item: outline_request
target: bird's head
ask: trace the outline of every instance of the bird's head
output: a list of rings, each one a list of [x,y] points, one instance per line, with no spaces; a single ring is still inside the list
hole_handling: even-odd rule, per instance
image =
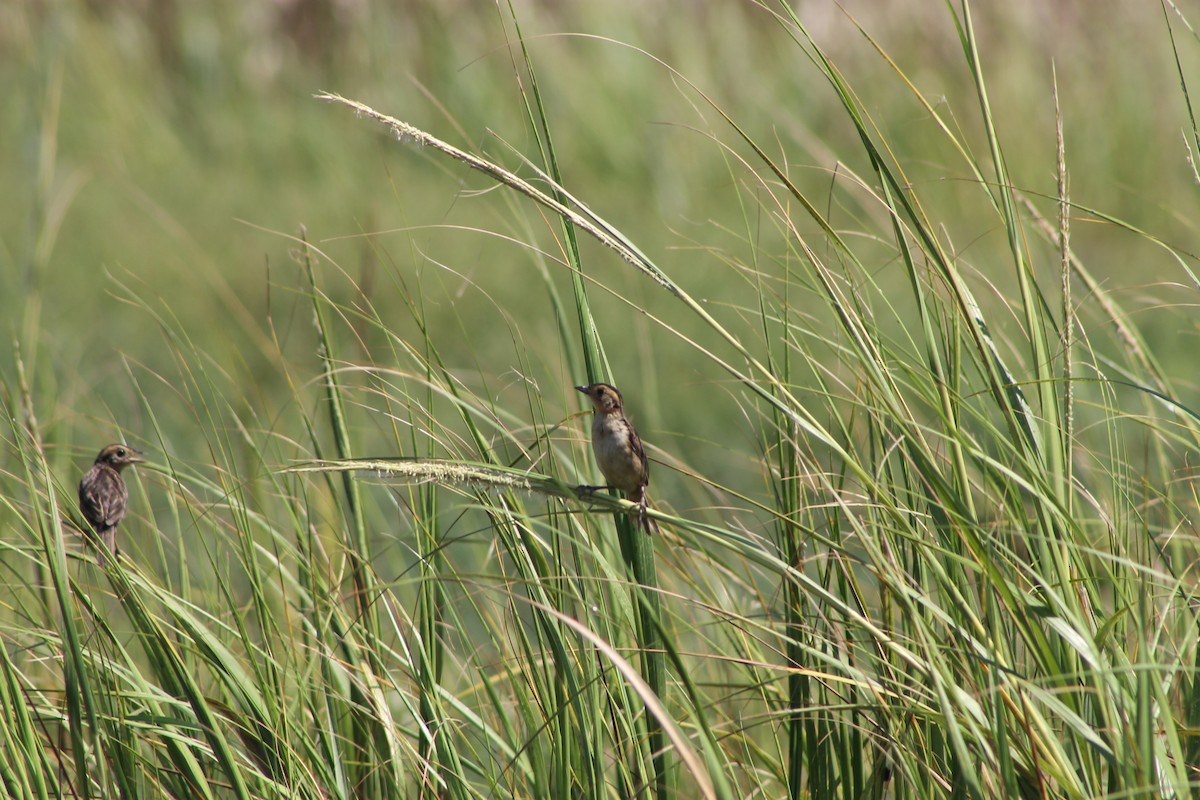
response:
[[[118,443],[109,445],[103,448],[95,460],[95,464],[107,464],[120,472],[123,468],[132,464],[144,462],[141,452],[127,445]]]
[[[622,410],[622,397],[620,393],[614,386],[604,383],[596,383],[591,385],[574,387],[579,391],[590,398],[596,412],[605,414]]]

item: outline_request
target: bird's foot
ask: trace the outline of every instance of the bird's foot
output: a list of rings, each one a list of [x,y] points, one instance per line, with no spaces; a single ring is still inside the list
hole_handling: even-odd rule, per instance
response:
[[[648,515],[648,500],[643,496],[638,505],[637,514],[639,524],[643,531],[648,535],[652,535],[658,532],[658,526],[655,520]]]

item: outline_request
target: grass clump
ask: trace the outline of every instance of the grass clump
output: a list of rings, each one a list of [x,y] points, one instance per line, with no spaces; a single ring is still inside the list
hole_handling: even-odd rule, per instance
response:
[[[1044,133],[1051,157],[1040,160],[1009,145],[1012,122],[996,114],[989,43],[965,3],[937,18],[955,32],[957,83],[969,93],[936,101],[869,27],[851,25],[868,58],[828,44],[785,6],[758,6],[754,34],[822,91],[821,125],[842,136],[816,137],[786,105],[771,106],[773,130],[723,101],[702,77],[656,65],[697,120],[688,145],[719,167],[710,221],[669,232],[680,250],[659,247],[630,197],[614,212],[570,171],[573,129],[556,108],[560,89],[519,12],[502,16],[528,141],[441,135],[343,91],[320,95],[340,131],[383,130],[373,145],[398,209],[405,207],[407,171],[429,170],[469,208],[416,224],[364,223],[353,238],[286,237],[292,260],[268,265],[263,303],[245,298],[235,324],[200,326],[149,277],[111,275],[105,284],[144,333],[122,344],[118,388],[93,395],[45,352],[79,352],[27,312],[3,387],[8,419],[0,688],[1,782],[13,796],[398,797],[1057,797],[1188,796],[1196,779],[1196,627],[1190,455],[1198,439],[1186,372],[1141,311],[1195,289],[1191,249],[1079,197],[1067,103]],[[72,502],[76,456],[108,417],[154,460],[134,478],[124,558],[100,568],[58,522]],[[574,385],[597,379],[620,385],[654,458],[651,511],[662,534],[643,536],[623,500],[578,488],[596,481]],[[1168,263],[1190,286],[1145,289],[1152,301],[1111,290],[1093,232]],[[90,420],[55,393],[89,398]],[[915,143],[894,120],[921,119]],[[1191,43],[1165,37],[1182,65]],[[1033,160],[1050,182],[1023,181]],[[859,71],[888,87],[879,99]]]

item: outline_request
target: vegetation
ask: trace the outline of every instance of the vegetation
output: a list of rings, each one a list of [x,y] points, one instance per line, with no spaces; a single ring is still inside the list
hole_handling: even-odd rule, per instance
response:
[[[0,785],[13,797],[1186,797],[1200,778],[1200,611],[1192,463],[1200,434],[1188,342],[1195,337],[1197,131],[1190,92],[1200,46],[1182,9],[1031,3],[993,9],[901,3],[859,19],[831,4],[580,4],[572,9],[335,3],[12,6],[0,11],[0,75],[25,91],[0,113],[5,142],[0,297],[13,345],[0,361],[7,428],[0,480]],[[597,481],[578,384],[596,380],[617,384],[655,462],[650,487],[659,536],[640,534],[623,500],[577,488]],[[101,446],[120,439],[148,453],[132,472],[120,559],[101,565],[60,520],[76,516],[74,485]]]

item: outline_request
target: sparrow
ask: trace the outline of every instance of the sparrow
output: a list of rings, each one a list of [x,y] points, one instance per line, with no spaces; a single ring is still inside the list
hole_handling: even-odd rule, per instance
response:
[[[607,484],[606,488],[614,488],[622,492],[626,499],[641,506],[641,519],[644,530],[651,533],[651,523],[644,513],[648,503],[646,492],[649,480],[649,464],[642,441],[624,412],[622,395],[613,385],[603,383],[574,387],[589,398],[593,404],[592,443],[594,455]]]
[[[101,450],[90,469],[79,484],[79,505],[81,511],[102,544],[98,551],[98,563],[103,566],[108,552],[115,557],[119,552],[116,540],[116,528],[127,512],[128,502],[128,491],[121,474],[122,470],[129,465],[144,462],[140,452],[124,444],[110,444]]]

